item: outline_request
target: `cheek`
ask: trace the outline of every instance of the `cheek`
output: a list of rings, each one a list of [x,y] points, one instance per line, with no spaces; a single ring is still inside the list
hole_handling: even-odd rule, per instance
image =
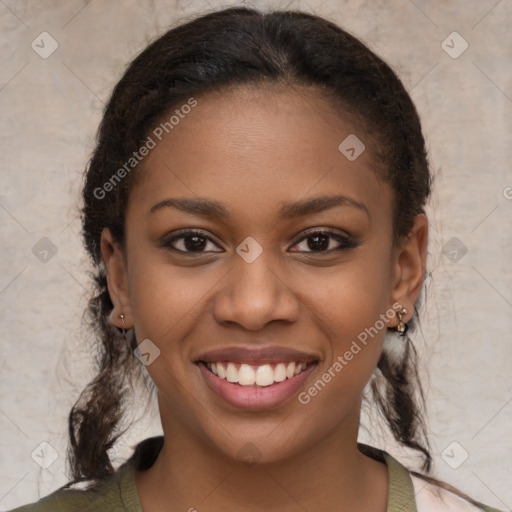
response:
[[[378,322],[377,329],[382,332],[384,326],[380,318],[388,307],[391,288],[391,266],[389,260],[379,255],[386,254],[377,247],[368,247],[356,257],[334,268],[326,269],[309,269],[293,277],[299,298],[317,321],[319,325],[333,342],[333,347],[341,351],[350,340],[356,339],[359,334],[372,327]]]
[[[332,331],[330,341],[330,356],[317,370],[308,387],[301,392],[297,398],[313,422],[308,426],[317,432],[321,436],[340,422],[340,418],[360,416],[358,412],[363,391],[371,377],[378,363],[382,350],[382,345],[387,331],[385,322],[381,317],[383,310],[363,302],[359,304],[351,300],[330,324]],[[321,421],[312,419],[322,417]]]
[[[369,247],[360,258],[329,272],[304,275],[298,280],[304,293],[304,300],[311,320],[329,341],[329,353],[324,365],[318,369],[313,388],[306,390],[305,402],[314,397],[319,407],[333,407],[338,411],[347,407],[354,400],[358,399],[378,363],[387,329],[387,322],[397,313],[388,307],[391,283],[389,259],[375,257],[375,255],[387,253]]]
[[[164,359],[175,366],[177,362],[190,363],[190,348],[189,337],[201,322],[207,321],[209,300],[211,295],[227,270],[218,264],[193,267],[180,267],[170,264],[164,253],[154,251],[144,247],[135,248],[130,255],[129,275],[130,301],[135,329],[139,343],[145,339],[149,339],[158,346]]]
[[[130,270],[130,299],[135,329],[138,342],[148,339],[158,347],[159,356],[146,368],[160,393],[184,421],[189,421],[191,429],[195,423],[190,419],[201,414],[201,408],[195,412],[196,402],[193,397],[198,395],[200,389],[194,389],[198,379],[191,379],[191,372],[198,371],[192,361],[189,339],[205,314],[205,293],[214,287],[221,274],[214,271],[200,273],[191,269],[179,269],[159,260],[148,251],[141,250],[132,260],[132,266]]]

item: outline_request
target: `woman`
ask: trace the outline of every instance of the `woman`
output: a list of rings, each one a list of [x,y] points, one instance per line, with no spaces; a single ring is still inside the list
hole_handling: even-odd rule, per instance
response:
[[[103,348],[99,374],[84,391],[69,415],[71,483],[37,503],[15,510],[246,511],[279,510],[337,511],[493,510],[441,483],[407,469],[387,453],[357,442],[361,404],[368,388],[397,441],[421,454],[427,474],[432,463],[420,408],[413,347],[407,336],[422,289],[426,266],[428,222],[423,210],[430,193],[431,178],[420,123],[413,103],[393,71],[358,40],[322,18],[299,12],[262,13],[240,8],[211,13],[167,32],[136,58],[115,88],[103,118],[83,190],[83,227],[85,244],[97,268],[97,293],[89,308]],[[164,436],[144,440],[127,463],[114,472],[108,453],[115,444],[131,384],[146,371],[156,387]]]

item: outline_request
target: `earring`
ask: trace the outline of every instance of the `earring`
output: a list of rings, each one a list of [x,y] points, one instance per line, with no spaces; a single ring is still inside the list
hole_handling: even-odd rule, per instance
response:
[[[408,329],[408,324],[404,322],[403,321],[403,317],[407,314],[407,310],[405,308],[401,308],[397,313],[398,319],[399,319],[399,323],[396,327],[396,331],[398,332],[400,336],[405,336],[406,333]]]
[[[122,330],[122,334],[125,344],[129,343],[128,337],[127,335],[127,331],[125,323],[125,314],[123,313],[122,312],[119,316],[123,325]]]

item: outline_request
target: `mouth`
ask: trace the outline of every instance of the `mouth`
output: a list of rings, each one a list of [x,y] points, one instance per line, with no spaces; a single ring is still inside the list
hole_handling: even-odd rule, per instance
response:
[[[239,409],[250,410],[268,409],[280,405],[299,391],[308,377],[318,367],[318,360],[313,359],[306,361],[278,361],[261,363],[257,364],[253,361],[242,362],[238,361],[210,361],[200,360],[196,362],[202,376],[209,388],[231,405]]]
[[[212,373],[220,378],[232,383],[236,383],[242,386],[250,386],[265,387],[284,381],[302,373],[307,368],[307,363],[291,361],[292,362],[282,362],[255,366],[250,364],[234,362],[203,362]]]

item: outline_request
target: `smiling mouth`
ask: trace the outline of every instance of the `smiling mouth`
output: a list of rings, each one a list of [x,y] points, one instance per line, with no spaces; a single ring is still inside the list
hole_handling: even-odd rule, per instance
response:
[[[253,365],[244,363],[221,361],[217,362],[209,361],[197,361],[202,364],[212,373],[218,377],[230,383],[242,386],[265,387],[291,379],[305,371],[308,366],[316,365],[319,361],[312,361],[308,363],[291,361],[289,362],[269,363],[260,365]]]

